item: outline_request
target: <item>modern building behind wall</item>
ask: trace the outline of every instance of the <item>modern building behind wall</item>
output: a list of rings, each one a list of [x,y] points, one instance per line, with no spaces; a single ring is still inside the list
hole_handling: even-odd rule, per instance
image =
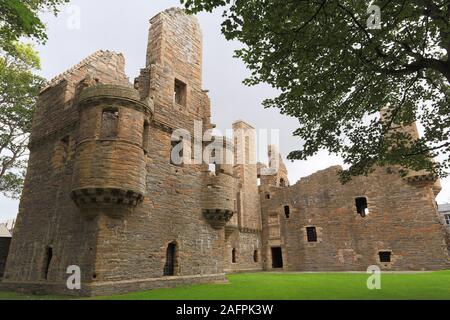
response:
[[[172,142],[173,133],[181,127],[195,137],[195,124],[202,120],[203,132],[212,129],[210,100],[202,85],[202,37],[198,22],[179,9],[169,9],[151,19],[146,65],[132,86],[125,75],[123,55],[100,50],[48,83],[41,92],[31,134],[29,166],[13,238],[1,287],[6,290],[81,295],[102,295],[185,284],[226,281],[225,272],[274,270],[297,271],[363,271],[373,264],[385,270],[432,270],[448,268],[450,264],[445,230],[437,212],[435,197],[440,190],[438,182],[425,172],[413,172],[405,179],[396,174],[397,168],[379,168],[367,177],[357,177],[344,186],[337,180],[338,166],[315,173],[289,186],[287,171],[275,147],[269,147],[269,164],[255,164],[256,144],[251,125],[243,121],[233,123],[234,138],[223,141],[225,149],[234,153],[234,164],[216,164],[212,172],[208,163],[197,164],[175,163],[170,155],[179,142],[185,143],[186,137],[181,136]],[[82,290],[66,289],[67,269],[71,264],[81,267]],[[184,151],[180,155],[187,163],[194,155]]]

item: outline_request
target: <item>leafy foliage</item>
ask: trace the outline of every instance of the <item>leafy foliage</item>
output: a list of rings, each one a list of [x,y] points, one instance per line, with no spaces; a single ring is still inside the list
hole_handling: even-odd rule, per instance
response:
[[[445,176],[450,164],[450,87],[450,64],[448,57],[450,50],[450,0],[371,1],[381,9],[381,29],[372,29],[367,25],[369,1],[327,0],[181,0],[189,12],[211,11],[219,7],[224,7],[222,30],[227,39],[237,39],[245,46],[235,54],[244,61],[253,74],[244,82],[249,85],[268,83],[281,92],[279,96],[265,101],[263,106],[279,108],[282,114],[298,118],[300,126],[293,134],[304,140],[303,148],[290,153],[289,159],[305,159],[324,149],[342,156],[349,169],[342,172],[341,178],[346,181],[354,175],[367,174],[377,165],[399,165],[406,169],[418,170],[425,169],[437,175]],[[406,130],[395,130],[400,126],[406,126],[417,120],[425,127],[423,136],[417,139]],[[431,160],[440,154],[443,160],[439,162]],[[380,117],[379,111],[384,108],[386,117]]]
[[[18,197],[22,189],[27,158],[27,149],[28,137],[31,127],[32,118],[39,89],[45,80],[34,74],[34,70],[38,69],[40,62],[37,54],[30,45],[19,44],[19,40],[26,38],[42,43],[47,39],[45,24],[40,20],[39,15],[42,11],[48,10],[57,15],[59,4],[65,3],[70,0],[0,0],[0,193],[12,197]]]
[[[39,19],[39,13],[44,10],[49,10],[55,14],[58,12],[57,5],[68,2],[70,0],[0,0],[0,48],[4,51],[11,53],[13,53],[16,47],[15,43],[22,37],[32,38],[43,43],[47,38],[45,24]]]
[[[44,81],[44,79],[34,74],[33,69],[39,68],[39,59],[36,53],[30,45],[16,44],[14,51],[14,56],[5,53],[0,59],[0,193],[12,197],[17,197],[20,193],[23,185],[24,173],[26,165],[28,134],[31,128],[32,117],[35,107],[37,96]]]

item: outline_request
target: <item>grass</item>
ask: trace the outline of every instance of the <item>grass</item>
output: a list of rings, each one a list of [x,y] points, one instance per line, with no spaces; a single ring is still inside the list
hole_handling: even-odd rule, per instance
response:
[[[450,270],[426,273],[383,273],[381,281],[382,290],[368,290],[366,284],[369,275],[362,273],[270,273],[235,274],[228,276],[230,284],[213,284],[195,285],[170,289],[162,289],[104,297],[97,297],[91,299],[114,300],[262,300],[266,299],[277,300],[309,300],[324,299],[328,300],[339,299],[351,300],[360,299],[426,299],[450,300]],[[62,297],[50,296],[27,296],[0,292],[0,300],[5,299],[58,299]]]

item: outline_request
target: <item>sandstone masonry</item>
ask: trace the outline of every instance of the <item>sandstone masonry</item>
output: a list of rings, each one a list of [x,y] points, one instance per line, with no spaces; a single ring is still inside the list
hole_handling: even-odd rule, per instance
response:
[[[195,137],[195,121],[203,121],[203,132],[212,128],[210,99],[202,87],[202,37],[198,22],[179,9],[169,9],[151,19],[146,65],[132,85],[125,76],[123,55],[107,51],[98,51],[49,83],[41,92],[31,135],[29,165],[18,216],[1,286],[2,290],[77,295],[101,295],[194,283],[226,281],[225,272],[274,270],[303,271],[332,271],[366,270],[369,265],[377,265],[386,270],[429,270],[442,269],[450,267],[445,231],[437,213],[435,195],[440,191],[436,181],[425,173],[413,173],[404,180],[396,172],[397,168],[379,168],[368,177],[360,177],[345,185],[339,183],[337,177],[338,167],[333,167],[302,179],[290,187],[286,169],[275,147],[269,147],[269,165],[256,164],[256,143],[249,124],[239,120],[233,124],[234,138],[224,140],[225,149],[234,155],[234,164],[217,164],[212,173],[208,164],[178,164],[171,162],[174,145],[173,132],[182,127]],[[66,269],[69,265],[81,266],[82,274],[82,290],[68,290]],[[193,155],[184,152],[180,156],[185,160]]]

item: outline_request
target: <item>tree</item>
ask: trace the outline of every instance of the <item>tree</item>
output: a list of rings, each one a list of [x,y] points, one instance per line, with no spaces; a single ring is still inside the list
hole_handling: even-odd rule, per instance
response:
[[[244,46],[235,55],[244,61],[252,74],[244,82],[249,85],[268,83],[281,92],[276,98],[264,100],[264,106],[279,108],[282,114],[296,117],[300,124],[294,135],[304,140],[304,146],[288,155],[288,159],[306,159],[322,149],[341,155],[349,168],[341,173],[341,178],[345,182],[355,175],[368,174],[378,165],[400,165],[403,176],[409,170],[426,170],[443,178],[450,165],[450,106],[449,101],[450,63],[448,59],[450,48],[450,0],[372,1],[381,11],[381,28],[374,30],[368,1],[328,0],[180,0],[189,12],[211,11],[225,5],[222,31],[227,39],[239,40]],[[397,126],[410,124],[418,120],[425,129],[421,138],[415,139],[408,133],[395,130]],[[382,120],[379,112],[383,107],[387,112]],[[440,154],[443,159],[439,162],[432,159]]]
[[[22,188],[27,156],[27,148],[28,138],[31,127],[32,117],[35,107],[36,101],[40,88],[44,82],[44,79],[34,74],[33,70],[38,69],[40,63],[37,54],[30,45],[16,44],[14,51],[14,56],[5,53],[0,59],[0,193],[7,196],[16,197],[20,194]]]
[[[68,0],[0,0],[0,49],[9,53],[13,54],[16,48],[15,43],[22,37],[30,38],[42,43],[46,41],[47,38],[45,24],[39,19],[39,13],[44,10],[49,10],[55,14],[58,12],[58,5],[70,1]]]
[[[35,70],[39,68],[40,62],[37,54],[30,45],[19,44],[19,40],[26,38],[44,44],[47,38],[45,26],[39,17],[39,13],[47,9],[57,15],[58,10],[57,5],[68,2],[68,0],[0,0],[0,194],[12,197],[18,197],[22,189],[27,158],[27,143],[36,101],[40,87],[44,83],[44,79],[34,74]]]

